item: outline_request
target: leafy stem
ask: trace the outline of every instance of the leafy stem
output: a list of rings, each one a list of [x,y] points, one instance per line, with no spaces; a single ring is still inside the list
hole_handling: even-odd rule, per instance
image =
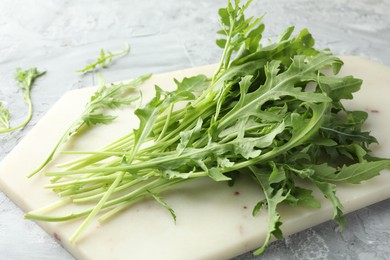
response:
[[[5,108],[4,107],[2,102],[0,102],[0,125],[5,129],[9,129],[10,128],[9,115],[9,110]],[[3,129],[0,129],[1,132]]]
[[[18,86],[22,92],[23,98],[28,107],[28,114],[26,118],[23,122],[16,126],[10,128],[9,119],[9,113],[7,109],[2,108],[2,105],[0,101],[0,118],[1,123],[5,128],[0,129],[0,134],[12,132],[23,128],[29,123],[32,117],[33,109],[30,93],[34,82],[36,79],[42,76],[46,73],[45,71],[39,72],[36,67],[25,70],[21,69],[22,68],[17,68],[15,72],[14,77],[18,84]]]
[[[124,105],[130,105],[133,101],[137,100],[139,96],[132,95],[135,89],[151,77],[151,74],[147,74],[139,77],[126,83],[111,84],[110,86],[106,86],[103,78],[99,75],[99,88],[91,98],[85,109],[81,114],[64,133],[44,160],[37,168],[28,175],[29,178],[39,172],[52,160],[54,155],[60,146],[66,142],[67,142],[70,137],[77,133],[80,128],[85,125],[107,124],[113,121],[116,117],[109,115],[103,114],[103,110],[109,108],[118,108]]]
[[[130,50],[130,46],[127,42],[125,48],[125,49],[121,51],[116,53],[112,53],[111,51],[106,51],[103,49],[100,50],[100,57],[94,62],[89,64],[85,67],[82,69],[76,70],[76,72],[86,73],[95,70],[99,65],[103,68],[106,68],[108,64],[112,63],[114,57],[121,56],[129,54]]]

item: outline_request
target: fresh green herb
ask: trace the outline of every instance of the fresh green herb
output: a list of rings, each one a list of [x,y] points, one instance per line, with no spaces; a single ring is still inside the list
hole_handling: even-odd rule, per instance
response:
[[[0,124],[2,127],[3,128],[8,129],[10,128],[9,115],[9,110],[3,107],[3,103],[1,101],[0,104]]]
[[[0,123],[5,127],[0,129],[0,134],[12,132],[20,129],[24,127],[28,124],[32,117],[33,108],[31,99],[30,94],[31,89],[35,80],[45,74],[45,72],[39,72],[36,67],[25,70],[17,68],[14,75],[15,80],[18,82],[18,87],[21,89],[25,103],[28,105],[28,113],[27,117],[24,122],[14,127],[10,127],[9,120],[9,111],[3,108],[0,102]]]
[[[39,166],[31,173],[27,177],[31,177],[42,170],[51,160],[60,146],[68,141],[71,136],[75,135],[80,128],[85,125],[106,124],[111,123],[116,117],[114,116],[103,114],[105,108],[113,109],[118,108],[124,105],[129,105],[134,101],[138,99],[139,95],[133,95],[132,91],[152,76],[150,74],[141,76],[127,83],[110,84],[110,86],[106,86],[105,81],[102,75],[98,73],[98,89],[91,98],[85,109],[82,113],[70,126],[55,145],[52,150],[40,166]]]
[[[106,220],[144,198],[154,198],[176,218],[173,210],[162,198],[161,194],[179,184],[199,178],[210,178],[214,180],[231,182],[240,175],[249,175],[262,191],[259,195],[259,203],[254,205],[253,214],[266,207],[268,211],[268,232],[263,246],[256,250],[254,254],[262,253],[273,237],[282,238],[281,217],[277,210],[279,204],[284,203],[292,206],[303,205],[317,208],[321,205],[310,190],[299,186],[296,179],[305,179],[313,183],[334,206],[334,219],[343,226],[342,206],[336,194],[336,183],[359,183],[375,176],[382,170],[390,167],[390,159],[375,158],[369,155],[369,145],[376,142],[375,138],[360,129],[367,118],[367,113],[360,111],[347,111],[340,99],[352,99],[352,93],[358,91],[362,81],[351,76],[335,77],[343,64],[341,60],[328,52],[314,49],[314,39],[307,29],[300,31],[296,37],[291,37],[295,28],[291,27],[280,35],[277,41],[262,45],[260,41],[264,27],[260,19],[245,18],[244,13],[250,1],[241,7],[237,0],[219,11],[222,29],[219,33],[224,37],[216,42],[224,48],[221,60],[211,81],[200,75],[173,81],[178,85],[176,90],[168,92],[156,86],[156,95],[151,101],[135,111],[140,121],[139,128],[99,151],[73,152],[87,156],[58,166],[63,170],[44,173],[52,178],[52,183],[46,186],[59,194],[61,201],[49,208],[68,203],[89,203],[90,207],[82,211],[61,216],[45,215],[40,210],[25,214],[27,218],[46,221],[64,221],[80,218],[86,218],[70,240],[75,241],[93,218],[102,212],[101,221]],[[176,104],[183,101],[189,104],[183,108],[177,108]],[[314,89],[306,89],[309,83]],[[324,73],[331,68],[333,72]]]
[[[88,65],[82,69],[78,70],[76,70],[76,72],[87,73],[87,72],[95,70],[99,64],[102,68],[106,68],[108,65],[108,64],[112,63],[114,57],[125,55],[129,54],[130,50],[130,46],[127,42],[125,49],[122,51],[115,53],[109,52],[111,51],[106,51],[103,49],[100,50],[100,57],[94,62]]]

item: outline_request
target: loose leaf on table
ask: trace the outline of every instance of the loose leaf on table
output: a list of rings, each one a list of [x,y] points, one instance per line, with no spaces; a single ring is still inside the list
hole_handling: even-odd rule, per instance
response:
[[[168,210],[172,217],[175,223],[176,223],[176,215],[174,211],[163,198],[158,194],[154,193],[150,191],[148,191],[151,196],[161,205]]]
[[[130,51],[130,45],[127,43],[124,50],[116,53],[112,53],[111,51],[106,51],[103,49],[100,50],[100,57],[94,62],[88,65],[82,69],[76,70],[76,72],[87,73],[87,72],[95,70],[99,65],[103,68],[105,68],[111,63],[112,63],[114,57],[125,55],[127,55]]]
[[[36,79],[42,76],[47,72],[43,71],[40,71],[35,67],[29,69],[25,70],[21,68],[17,68],[14,74],[14,77],[20,90],[22,91],[23,98],[28,107],[28,114],[26,118],[23,122],[16,126],[11,127],[9,123],[9,110],[5,109],[0,106],[0,115],[2,124],[6,127],[0,129],[0,134],[9,133],[21,129],[27,125],[30,121],[32,117],[33,113],[33,107],[31,98],[30,94],[34,83]]]
[[[8,129],[10,128],[9,115],[9,110],[4,107],[2,102],[0,102],[0,124],[2,127],[3,128]]]

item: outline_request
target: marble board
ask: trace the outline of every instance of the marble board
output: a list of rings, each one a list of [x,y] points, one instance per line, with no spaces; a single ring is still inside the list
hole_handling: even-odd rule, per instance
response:
[[[95,221],[76,244],[69,243],[69,239],[81,221],[62,223],[39,222],[39,225],[56,239],[77,259],[227,259],[249,251],[261,245],[266,233],[267,225],[267,216],[265,210],[254,218],[251,214],[253,206],[262,198],[257,187],[244,178],[231,188],[224,183],[215,183],[207,179],[203,179],[177,187],[165,195],[165,199],[176,211],[177,219],[176,225],[167,211],[154,201],[149,200],[135,205],[109,222],[102,224]],[[0,189],[25,212],[42,207],[56,200],[56,194],[42,188],[49,181],[40,175],[28,180],[25,176],[38,165],[62,133],[83,109],[90,96],[96,88],[89,87],[69,92],[63,96],[0,164]],[[390,157],[390,140],[387,136],[390,131],[390,106],[387,101],[390,94],[390,68],[363,58],[350,56],[342,58],[345,63],[340,75],[353,75],[363,79],[364,83],[360,92],[354,95],[354,101],[344,102],[348,108],[368,111],[369,115],[366,127],[378,140],[380,144],[373,147],[373,153],[378,156]],[[339,185],[337,193],[345,208],[345,212],[350,212],[385,199],[390,198],[390,170],[384,170],[381,175],[360,185]],[[110,125],[98,126],[81,133],[82,138],[74,138],[61,149],[67,150],[89,150],[98,148],[114,140],[137,126],[137,119],[129,113],[132,108],[116,111],[119,118]],[[331,219],[332,207],[320,194],[316,193],[323,206],[319,209],[280,207],[284,234],[289,235]],[[179,78],[202,73],[210,76],[215,69],[215,65],[201,67],[156,75],[143,86],[144,96],[153,96],[153,85],[157,84],[162,87],[168,89],[173,87],[172,77]],[[46,170],[54,169],[56,164],[68,160],[70,155],[56,157]]]

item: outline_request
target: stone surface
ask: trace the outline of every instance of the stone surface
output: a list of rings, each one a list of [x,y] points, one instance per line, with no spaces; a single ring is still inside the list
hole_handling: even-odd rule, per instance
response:
[[[73,72],[96,58],[101,47],[113,51],[122,49],[125,42],[129,42],[132,47],[130,55],[116,61],[107,69],[102,72],[108,81],[123,80],[142,73],[168,71],[218,62],[220,51],[215,45],[215,32],[218,28],[217,11],[226,1],[155,0],[139,1],[132,0],[110,1],[98,0],[69,1],[17,0],[13,1],[0,1],[0,98],[10,110],[13,124],[22,121],[27,112],[21,96],[15,85],[12,75],[17,66],[29,67],[34,66],[47,71],[47,75],[37,81],[32,92],[34,115],[29,125],[21,131],[0,137],[0,161],[59,98],[66,91],[95,84],[96,73],[83,75]],[[314,35],[320,48],[329,47],[334,53],[342,55],[361,55],[390,66],[390,0],[346,0],[316,1],[302,0],[258,1],[254,0],[250,13],[258,15],[266,14],[264,21],[266,25],[265,38],[275,38],[286,26],[295,25],[299,29],[307,27]],[[249,253],[235,259],[389,259],[390,223],[390,201],[386,200],[348,215],[346,229],[341,233],[333,222],[328,222],[273,243],[261,257],[254,257]],[[73,259],[68,253],[34,223],[23,219],[23,213],[0,191],[0,259]]]

